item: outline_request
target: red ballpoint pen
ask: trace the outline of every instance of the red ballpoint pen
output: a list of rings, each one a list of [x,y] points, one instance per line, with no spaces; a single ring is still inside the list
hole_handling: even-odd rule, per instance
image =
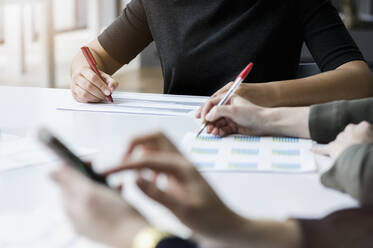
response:
[[[85,46],[81,48],[82,52],[91,68],[104,83],[105,81],[97,68],[97,63],[89,48]],[[113,103],[113,99],[111,95],[107,96],[107,97],[111,103]]]
[[[230,89],[227,92],[218,104],[217,106],[221,106],[227,103],[231,97],[235,92],[241,84],[250,73],[252,70],[254,66],[254,63],[251,62],[246,68],[244,68],[242,72],[238,75]],[[197,137],[205,130],[209,123],[207,122],[205,122],[205,123],[201,128],[197,134]]]

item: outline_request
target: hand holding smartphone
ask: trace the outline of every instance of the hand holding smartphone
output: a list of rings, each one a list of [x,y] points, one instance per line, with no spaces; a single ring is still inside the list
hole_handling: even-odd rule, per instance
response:
[[[38,132],[38,140],[46,146],[67,164],[80,172],[94,181],[105,185],[109,187],[107,180],[107,178],[95,172],[92,167],[83,161],[71,151],[47,129],[40,129]]]

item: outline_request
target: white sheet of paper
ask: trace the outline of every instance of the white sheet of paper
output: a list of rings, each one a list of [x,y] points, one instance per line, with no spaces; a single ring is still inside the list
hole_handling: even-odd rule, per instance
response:
[[[51,247],[73,247],[82,248],[89,247],[100,248],[107,247],[92,242],[74,233],[73,229],[61,210],[54,207],[49,207],[46,206],[36,210],[33,212],[28,214],[24,213],[4,213],[0,214],[0,248],[15,248],[26,247],[30,248]]]
[[[190,96],[185,96],[167,95],[157,94],[135,93],[119,92],[113,94],[114,103],[105,103],[89,104],[79,103],[70,96],[64,105],[57,108],[59,110],[77,111],[98,112],[122,113],[149,115],[179,116],[184,116],[195,110],[204,103],[208,98],[204,97]]]
[[[235,135],[223,138],[205,134],[200,135],[197,139],[196,133],[189,133],[185,135],[182,144],[182,148],[199,169],[203,171],[260,172],[293,173],[317,172],[317,167],[314,156],[310,150],[312,148],[313,142],[309,140],[295,138],[279,137],[254,137],[239,135]]]
[[[0,141],[0,172],[5,171],[11,170],[34,165],[38,165],[60,160],[52,153],[46,148],[30,137],[23,137],[23,138],[12,135],[6,134],[2,134]],[[84,156],[96,153],[96,151],[92,149],[80,147],[76,147],[72,146],[71,149],[73,152],[79,156]]]

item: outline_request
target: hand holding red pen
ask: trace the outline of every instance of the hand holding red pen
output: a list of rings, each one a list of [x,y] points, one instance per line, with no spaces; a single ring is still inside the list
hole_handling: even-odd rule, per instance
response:
[[[113,79],[110,75],[104,72],[99,70],[96,65],[96,61],[93,56],[86,54],[82,59],[80,65],[76,66],[72,74],[72,82],[71,86],[73,95],[76,100],[83,103],[93,103],[105,101],[107,98],[109,102],[110,101],[109,97],[112,93],[119,85],[117,81]],[[84,55],[83,49],[82,47],[82,55]]]
[[[97,63],[94,57],[89,48],[85,46],[86,47],[82,47],[81,49],[87,61],[90,66],[91,70],[95,72],[98,77],[104,82],[105,82],[105,80],[102,76],[98,69],[97,68]],[[109,101],[113,103],[113,98],[112,100],[111,91],[109,95],[109,91],[105,90],[104,89],[104,94],[106,95],[109,100]]]

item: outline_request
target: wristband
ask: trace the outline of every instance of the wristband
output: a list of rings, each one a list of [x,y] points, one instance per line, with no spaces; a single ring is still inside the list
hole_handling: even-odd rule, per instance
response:
[[[164,239],[172,236],[171,234],[164,232],[161,231],[155,228],[149,226],[141,230],[135,237],[133,241],[132,248],[156,248],[159,242]]]

